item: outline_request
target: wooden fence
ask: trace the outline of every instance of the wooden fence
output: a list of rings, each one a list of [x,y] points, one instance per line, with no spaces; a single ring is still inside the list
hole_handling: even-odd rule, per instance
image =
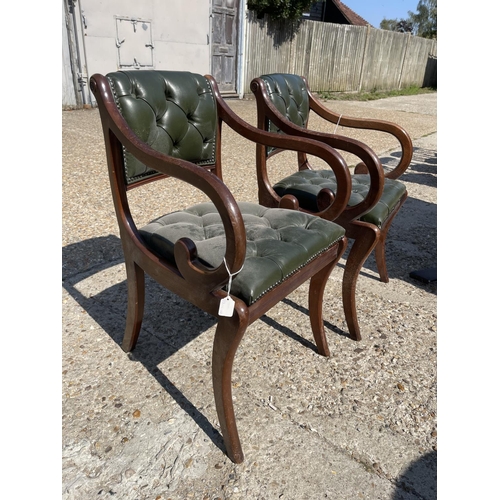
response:
[[[305,20],[297,24],[269,22],[267,18],[258,19],[252,11],[247,11],[247,42],[244,93],[250,93],[250,83],[253,78],[264,74],[277,72],[298,74],[306,76],[312,91],[355,92],[376,90],[391,90],[414,86],[426,87],[430,86],[437,87],[437,41],[415,36],[367,27],[335,24]]]

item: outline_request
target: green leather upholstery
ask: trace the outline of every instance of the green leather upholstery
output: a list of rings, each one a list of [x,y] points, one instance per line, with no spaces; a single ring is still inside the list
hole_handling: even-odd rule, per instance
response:
[[[334,172],[326,170],[303,170],[290,175],[273,186],[278,195],[282,197],[287,194],[295,196],[299,201],[301,207],[313,212],[318,212],[317,196],[322,189],[329,188],[336,194],[337,185]],[[360,220],[374,224],[380,228],[398,203],[406,191],[405,185],[397,180],[385,179],[383,192],[379,201],[369,212],[360,217]],[[370,184],[369,174],[354,174],[352,178],[352,188],[351,195],[348,205],[353,206],[362,201],[368,192]]]
[[[244,220],[247,238],[246,258],[243,269],[232,281],[231,293],[250,305],[256,301],[264,294],[282,282],[289,276],[300,269],[316,256],[340,240],[345,234],[344,229],[336,224],[302,212],[279,209],[269,209],[256,204],[244,202],[238,204]],[[139,230],[147,246],[157,255],[174,263],[174,244],[180,237],[188,237],[195,242],[198,252],[198,258],[206,265],[214,267],[220,265],[224,257],[226,244],[224,229],[218,212],[212,203],[203,203],[190,208],[163,216]]]
[[[306,128],[309,114],[309,99],[304,81],[299,75],[289,74],[271,74],[261,76],[261,79],[266,83],[267,91],[272,102],[281,113],[295,125]],[[278,131],[278,128],[270,122],[269,131]]]
[[[202,165],[215,163],[216,108],[211,86],[203,76],[185,72],[142,70],[140,71],[122,71],[110,73],[106,75],[110,83],[116,104],[129,125],[142,140],[155,149],[171,156]],[[128,184],[156,174],[154,170],[150,169],[141,163],[129,153],[125,151],[126,178]]]
[[[271,100],[278,110],[288,119],[298,126],[306,128],[309,111],[309,99],[304,81],[299,75],[289,74],[271,74],[260,76],[264,81]],[[281,198],[286,194],[294,195],[298,200],[301,207],[314,212],[318,210],[315,198],[322,188],[330,188],[335,194],[337,187],[335,177],[332,171],[326,170],[309,170],[298,172],[282,180],[272,187]],[[375,207],[359,219],[374,224],[380,228],[406,191],[405,185],[399,181],[385,178],[384,189],[381,198]],[[368,192],[370,184],[370,176],[363,174],[352,174],[352,193],[348,205],[353,206],[362,201]],[[279,131],[277,127],[270,122],[269,131]]]

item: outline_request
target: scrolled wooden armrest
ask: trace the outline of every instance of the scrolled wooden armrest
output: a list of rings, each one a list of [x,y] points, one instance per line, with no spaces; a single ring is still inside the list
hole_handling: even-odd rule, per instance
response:
[[[349,128],[372,130],[388,133],[397,139],[401,147],[402,155],[396,167],[384,174],[386,178],[395,179],[399,178],[407,169],[411,161],[413,154],[413,145],[409,134],[400,126],[392,122],[374,119],[353,117],[338,114],[329,109],[316,99],[310,91],[308,86],[306,86],[309,99],[310,109],[327,121]]]

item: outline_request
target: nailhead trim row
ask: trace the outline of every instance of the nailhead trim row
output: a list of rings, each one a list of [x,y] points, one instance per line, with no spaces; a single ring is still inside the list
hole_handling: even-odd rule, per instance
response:
[[[297,273],[301,269],[311,262],[313,260],[331,248],[343,238],[341,237],[336,240],[336,241],[332,242],[329,246],[323,249],[322,251],[318,252],[312,256],[305,262],[300,266],[292,272],[288,274],[279,281],[273,285],[269,287],[256,298],[252,301],[250,301],[250,305],[258,301],[260,298],[285,281],[291,276]]]

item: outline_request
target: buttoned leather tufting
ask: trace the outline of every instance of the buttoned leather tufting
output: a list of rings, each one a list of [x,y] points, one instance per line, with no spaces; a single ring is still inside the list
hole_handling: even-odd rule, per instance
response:
[[[110,73],[106,76],[110,83],[115,101],[125,119],[141,140],[156,150],[176,158],[180,158],[201,165],[215,163],[215,146],[216,120],[215,103],[211,87],[203,76],[185,72],[143,70],[145,71],[122,71]],[[155,171],[145,166],[125,150],[125,165],[128,184],[155,175]]]
[[[309,113],[309,100],[304,81],[298,75],[290,74],[273,74],[269,75],[265,75],[261,77],[266,84],[268,93],[271,100],[278,110],[288,119],[298,126],[305,127],[307,124]],[[278,131],[277,127],[271,122],[269,131]]]
[[[244,220],[247,241],[244,267],[232,282],[231,293],[250,305],[302,267],[319,254],[339,241],[345,235],[345,230],[337,224],[297,211],[293,212],[281,209],[269,209],[253,203],[242,202],[238,204]],[[146,244],[153,252],[175,264],[174,253],[174,244],[180,237],[188,237],[196,243],[199,260],[206,265],[216,268],[222,262],[226,248],[225,233],[219,213],[212,203],[203,203],[190,208],[163,216],[138,230]]]
[[[296,172],[277,183],[272,187],[281,198],[287,194],[295,196],[299,201],[301,207],[314,212],[318,212],[317,196],[322,189],[329,188],[336,194],[337,185],[334,172],[326,170],[305,170]],[[406,191],[405,185],[397,180],[385,179],[382,196],[375,206],[367,213],[360,217],[360,220],[374,224],[380,228],[396,206]],[[348,205],[353,206],[361,202],[367,195],[370,185],[369,175],[363,174],[354,174],[352,178],[352,189]]]

